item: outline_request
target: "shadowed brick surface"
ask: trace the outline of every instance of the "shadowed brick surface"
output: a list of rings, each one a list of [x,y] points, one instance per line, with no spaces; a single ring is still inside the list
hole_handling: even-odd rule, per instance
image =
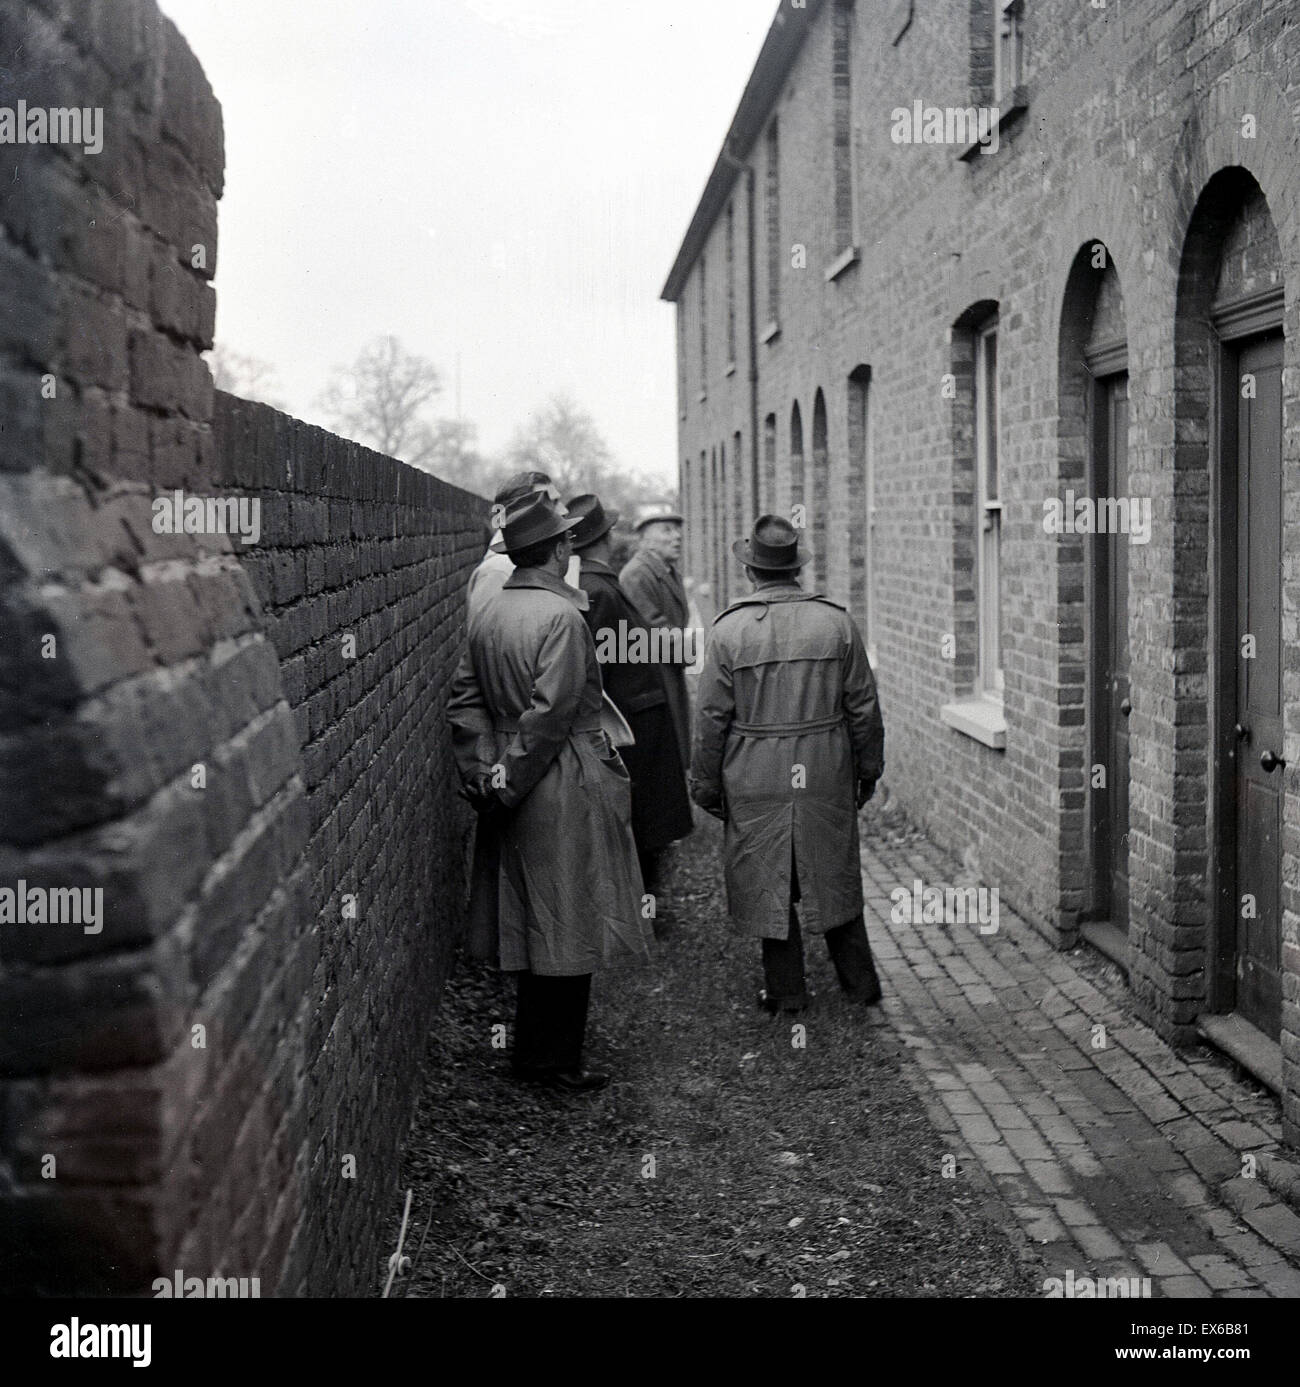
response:
[[[368,1288],[381,1210],[392,1200],[415,1067],[460,917],[468,814],[456,798],[441,710],[461,640],[467,570],[481,551],[485,501],[256,405],[215,395],[201,352],[212,345],[217,204],[223,172],[221,111],[193,54],[151,0],[0,0],[0,50],[28,104],[102,104],[105,147],[4,146],[0,166],[0,647],[0,885],[103,889],[103,931],[89,936],[77,924],[0,925],[0,1286],[7,1290],[148,1293],[157,1274],[259,1276],[263,1293],[346,1294]],[[154,533],[152,501],[178,488],[188,495],[250,496],[262,504],[262,540]]]

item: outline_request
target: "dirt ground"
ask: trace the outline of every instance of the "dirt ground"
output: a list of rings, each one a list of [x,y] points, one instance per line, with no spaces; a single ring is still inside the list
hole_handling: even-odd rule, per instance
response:
[[[759,945],[735,935],[727,923],[719,863],[720,829],[708,818],[677,850],[669,873],[668,938],[656,943],[653,965],[596,978],[586,1063],[614,1075],[609,1088],[591,1097],[560,1095],[519,1086],[509,1075],[509,1051],[493,1046],[493,1026],[513,1026],[513,982],[478,964],[458,961],[433,1024],[418,1110],[407,1142],[401,1188],[414,1190],[405,1253],[413,1260],[389,1292],[395,1297],[1007,1296],[1039,1294],[1043,1269],[1018,1234],[994,1221],[978,1188],[941,1174],[944,1151],[900,1070],[903,1046],[878,1012],[844,1002],[820,940],[809,941],[809,976],[815,1003],[802,1018],[771,1018],[757,1008]],[[868,813],[865,831],[907,832],[888,815]],[[386,1257],[397,1245],[402,1199],[389,1214]]]

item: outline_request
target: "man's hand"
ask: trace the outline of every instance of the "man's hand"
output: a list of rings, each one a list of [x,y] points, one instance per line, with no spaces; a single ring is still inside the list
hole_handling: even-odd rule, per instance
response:
[[[877,780],[873,778],[861,778],[858,783],[856,804],[858,809],[862,809],[874,796]]]
[[[482,819],[495,820],[503,817],[510,811],[503,803],[492,786],[490,776],[482,775],[462,790],[462,796]]]
[[[725,823],[727,817],[724,797],[719,793],[707,791],[694,777],[688,774],[688,791],[693,802],[713,817]]]

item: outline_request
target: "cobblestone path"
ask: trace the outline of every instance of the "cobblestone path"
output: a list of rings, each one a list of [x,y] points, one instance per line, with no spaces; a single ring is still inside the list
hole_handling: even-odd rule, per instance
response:
[[[1300,1296],[1300,1219],[1261,1175],[1275,1169],[1281,1119],[1273,1095],[1239,1078],[1232,1064],[1208,1049],[1175,1052],[1135,1018],[1120,971],[1085,948],[1063,955],[1003,905],[996,933],[981,935],[978,924],[897,924],[890,919],[896,887],[968,885],[960,866],[923,839],[874,841],[864,836],[863,861],[869,931],[886,985],[885,1020],[905,1040],[914,1061],[906,1072],[962,1169],[992,1186],[1046,1261],[1048,1277],[1149,1277],[1154,1296]]]

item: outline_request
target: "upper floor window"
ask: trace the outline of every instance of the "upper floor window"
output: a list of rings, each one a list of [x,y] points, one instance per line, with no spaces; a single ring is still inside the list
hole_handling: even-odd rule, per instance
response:
[[[688,408],[687,395],[688,385],[687,358],[686,303],[680,300],[677,304],[678,373],[679,412],[682,419],[686,417]]]
[[[736,359],[736,312],[735,289],[735,218],[734,203],[729,203],[727,208],[726,223],[727,311],[727,330],[728,334],[727,351],[728,364],[734,366]]]
[[[833,15],[832,88],[835,243],[833,251],[837,256],[854,245],[853,209],[851,49],[853,18],[853,0],[836,0]]]
[[[774,117],[767,129],[766,140],[765,212],[766,216],[766,237],[768,268],[768,318],[771,325],[779,321],[780,287],[782,266],[780,218],[779,133],[777,121]]]
[[[1024,0],[994,0],[995,10],[994,58],[994,104],[1006,104],[1023,79],[1023,20]]]
[[[708,378],[708,348],[707,325],[708,311],[707,288],[707,262],[705,254],[701,253],[699,264],[699,300],[700,388],[702,397],[707,390]]]

